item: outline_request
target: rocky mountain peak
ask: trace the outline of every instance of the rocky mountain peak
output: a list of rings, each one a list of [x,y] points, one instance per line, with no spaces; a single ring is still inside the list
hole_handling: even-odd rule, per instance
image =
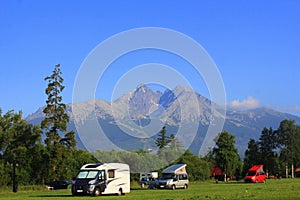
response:
[[[128,102],[130,116],[133,118],[138,118],[146,116],[150,114],[151,110],[155,110],[157,109],[159,100],[162,94],[158,91],[154,91],[145,85],[141,84],[130,94],[132,94],[129,98],[127,104]]]
[[[190,148],[192,152],[197,154],[209,125],[213,125],[219,119],[226,119],[223,129],[236,136],[236,144],[242,156],[250,138],[257,139],[264,127],[270,127],[277,128],[280,122],[284,119],[293,119],[300,125],[300,117],[280,112],[267,108],[260,108],[240,111],[227,109],[226,116],[216,110],[212,111],[211,104],[218,106],[206,97],[200,95],[190,88],[182,86],[178,86],[172,90],[166,89],[163,93],[159,91],[155,91],[146,85],[140,84],[137,88],[122,96],[118,99],[112,102],[108,102],[101,100],[95,100],[71,104],[67,104],[67,112],[70,117],[70,122],[69,126],[73,125],[72,130],[76,130],[74,123],[80,122],[79,126],[83,126],[86,134],[93,134],[94,130],[88,126],[90,119],[96,117],[101,124],[105,133],[112,141],[118,145],[126,145],[121,148],[136,150],[137,149],[143,148],[143,140],[133,139],[121,130],[132,131],[135,135],[142,134],[140,127],[145,126],[153,121],[161,121],[160,125],[165,124],[171,133],[175,133],[183,123],[192,126],[199,124],[198,130],[196,136],[192,135],[190,129],[186,129],[183,140],[190,137],[194,141]],[[43,116],[42,107],[39,110],[26,118],[26,120],[34,124],[39,124]],[[132,126],[128,121],[133,121],[137,126]],[[155,137],[148,139],[150,140],[155,139]],[[159,126],[157,130],[162,129]]]

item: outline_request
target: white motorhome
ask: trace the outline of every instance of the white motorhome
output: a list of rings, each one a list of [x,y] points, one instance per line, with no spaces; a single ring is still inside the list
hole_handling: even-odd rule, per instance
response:
[[[169,188],[175,190],[173,189],[180,188],[187,189],[188,187],[189,182],[188,175],[186,171],[186,164],[175,164],[163,170],[161,177],[158,179],[156,187],[159,188]]]
[[[77,176],[73,181],[72,186],[72,195],[86,194],[91,195],[98,196],[102,194],[112,194],[123,195],[130,192],[130,170],[128,164],[116,163],[101,163],[97,164],[87,164],[82,166]]]

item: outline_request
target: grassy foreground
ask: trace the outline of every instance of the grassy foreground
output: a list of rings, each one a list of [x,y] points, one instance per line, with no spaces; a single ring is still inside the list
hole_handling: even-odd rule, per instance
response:
[[[70,190],[48,191],[44,190],[40,191],[32,190],[25,190],[19,189],[18,193],[13,193],[5,189],[0,189],[0,199],[20,199],[24,200],[28,199],[32,200],[39,199],[82,199],[80,200],[89,199],[119,199],[124,200],[128,199],[133,200],[146,200],[150,199],[167,200],[186,200],[209,199],[221,200],[228,199],[257,199],[280,200],[284,199],[289,200],[296,199],[300,199],[300,179],[283,179],[279,180],[267,180],[267,184],[259,183],[248,184],[241,182],[219,183],[217,184],[213,182],[194,182],[190,183],[190,187],[186,190],[179,189],[174,191],[170,190],[156,190],[140,189],[137,184],[132,184],[132,189],[130,193],[120,197],[114,196],[104,196],[96,197],[84,196],[74,197],[70,194]]]

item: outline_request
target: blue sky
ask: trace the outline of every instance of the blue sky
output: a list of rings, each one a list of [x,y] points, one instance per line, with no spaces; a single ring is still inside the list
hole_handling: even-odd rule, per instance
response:
[[[150,27],[159,27],[171,29],[183,33],[196,41],[206,50],[217,66],[224,83],[228,105],[239,109],[252,108],[259,106],[268,106],[282,111],[300,115],[300,96],[299,92],[300,80],[300,13],[300,2],[296,0],[278,1],[245,1],[241,0],[233,1],[144,1],[66,1],[0,0],[0,89],[1,93],[0,107],[4,113],[11,109],[17,111],[22,110],[27,115],[34,112],[41,106],[45,105],[46,96],[44,90],[47,84],[43,79],[51,73],[55,64],[60,63],[62,67],[65,89],[63,95],[64,103],[72,102],[73,86],[78,72],[83,61],[95,47],[108,38],[123,31],[135,28]],[[145,63],[153,62],[166,64],[175,68],[187,78],[198,92],[209,98],[209,94],[204,82],[197,76],[193,76],[193,71],[187,67],[187,63],[165,52],[147,50],[124,56],[116,61],[103,77],[96,93],[96,97],[101,99],[110,100],[113,87],[121,76],[133,67]]]

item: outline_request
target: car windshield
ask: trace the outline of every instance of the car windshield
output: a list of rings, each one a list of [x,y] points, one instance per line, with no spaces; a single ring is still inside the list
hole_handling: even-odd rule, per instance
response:
[[[163,173],[161,177],[160,178],[161,180],[172,179],[176,176],[175,175],[171,173]]]
[[[82,170],[84,171],[80,171],[77,176],[78,179],[95,179],[98,173],[98,171],[96,170]]]
[[[257,173],[255,171],[251,171],[247,173],[247,176],[253,176]]]

